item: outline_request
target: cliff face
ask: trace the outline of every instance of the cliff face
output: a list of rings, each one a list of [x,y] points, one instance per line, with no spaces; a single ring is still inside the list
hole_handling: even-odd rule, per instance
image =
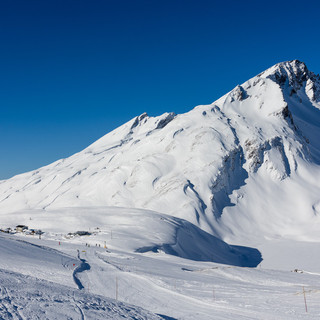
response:
[[[142,114],[103,137],[84,150],[66,159],[60,160],[48,166],[0,182],[0,212],[11,212],[28,209],[50,209],[62,207],[113,206],[149,209],[186,219],[204,230],[222,238],[231,238],[237,236],[280,234],[286,236],[316,237],[320,202],[320,187],[318,183],[320,176],[320,82],[319,77],[308,70],[304,63],[296,60],[276,65],[241,85],[210,105],[199,106],[185,114],[177,115],[169,113],[155,118]],[[307,227],[312,225],[313,232],[306,234]]]

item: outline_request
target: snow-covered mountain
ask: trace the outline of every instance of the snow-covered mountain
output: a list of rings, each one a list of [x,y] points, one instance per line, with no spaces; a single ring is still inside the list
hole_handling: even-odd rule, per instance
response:
[[[0,182],[0,229],[21,224],[45,231],[41,238],[29,233],[0,234],[0,319],[189,319],[268,319],[319,318],[320,312],[318,300],[320,221],[320,79],[301,62],[295,60],[278,64],[241,85],[210,105],[199,106],[182,116],[169,113],[155,118],[142,114],[97,141],[81,152],[42,168]],[[74,231],[89,230],[88,236],[74,236]]]
[[[109,133],[79,153],[42,168],[0,182],[0,212],[5,213],[31,209],[49,210],[65,207],[79,207],[112,206],[149,209],[187,220],[212,235],[235,242],[239,240],[262,235],[271,237],[278,236],[319,240],[320,188],[320,79],[298,60],[294,60],[276,65],[238,86],[212,104],[198,106],[189,112],[181,115],[167,113],[157,117],[150,117],[145,113],[135,118]]]

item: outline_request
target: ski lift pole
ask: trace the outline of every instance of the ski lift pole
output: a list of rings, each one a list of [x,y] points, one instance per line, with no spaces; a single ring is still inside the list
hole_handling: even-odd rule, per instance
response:
[[[306,296],[305,292],[306,293],[303,285],[303,291],[304,299],[306,314],[308,312],[307,307]]]

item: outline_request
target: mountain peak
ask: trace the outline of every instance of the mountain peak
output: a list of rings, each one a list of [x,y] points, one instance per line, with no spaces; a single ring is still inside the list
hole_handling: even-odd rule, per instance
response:
[[[285,68],[290,68],[294,70],[301,69],[307,69],[307,67],[305,63],[297,59],[293,59],[295,60],[286,61],[278,63],[274,66],[277,66]]]
[[[280,62],[269,68],[260,74],[261,76],[262,74],[266,76],[278,73],[284,73],[284,72],[289,75],[295,75],[297,76],[302,74],[306,74],[310,73],[305,63],[300,61],[300,60],[295,59],[295,60]]]
[[[316,76],[313,72],[309,71],[305,63],[298,60],[290,60],[292,61],[287,61],[279,63],[268,69],[259,75],[272,80],[282,87],[287,86],[291,86],[297,92],[309,79],[313,82],[319,81],[319,76]]]

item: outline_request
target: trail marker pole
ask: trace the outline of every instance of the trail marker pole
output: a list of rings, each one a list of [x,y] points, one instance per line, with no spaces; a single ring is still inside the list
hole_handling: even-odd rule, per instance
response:
[[[306,297],[305,292],[304,285],[303,287],[303,291],[304,299],[306,314],[308,312],[307,307]]]
[[[215,301],[216,300],[215,293],[214,287],[212,291],[213,295],[213,301]]]

